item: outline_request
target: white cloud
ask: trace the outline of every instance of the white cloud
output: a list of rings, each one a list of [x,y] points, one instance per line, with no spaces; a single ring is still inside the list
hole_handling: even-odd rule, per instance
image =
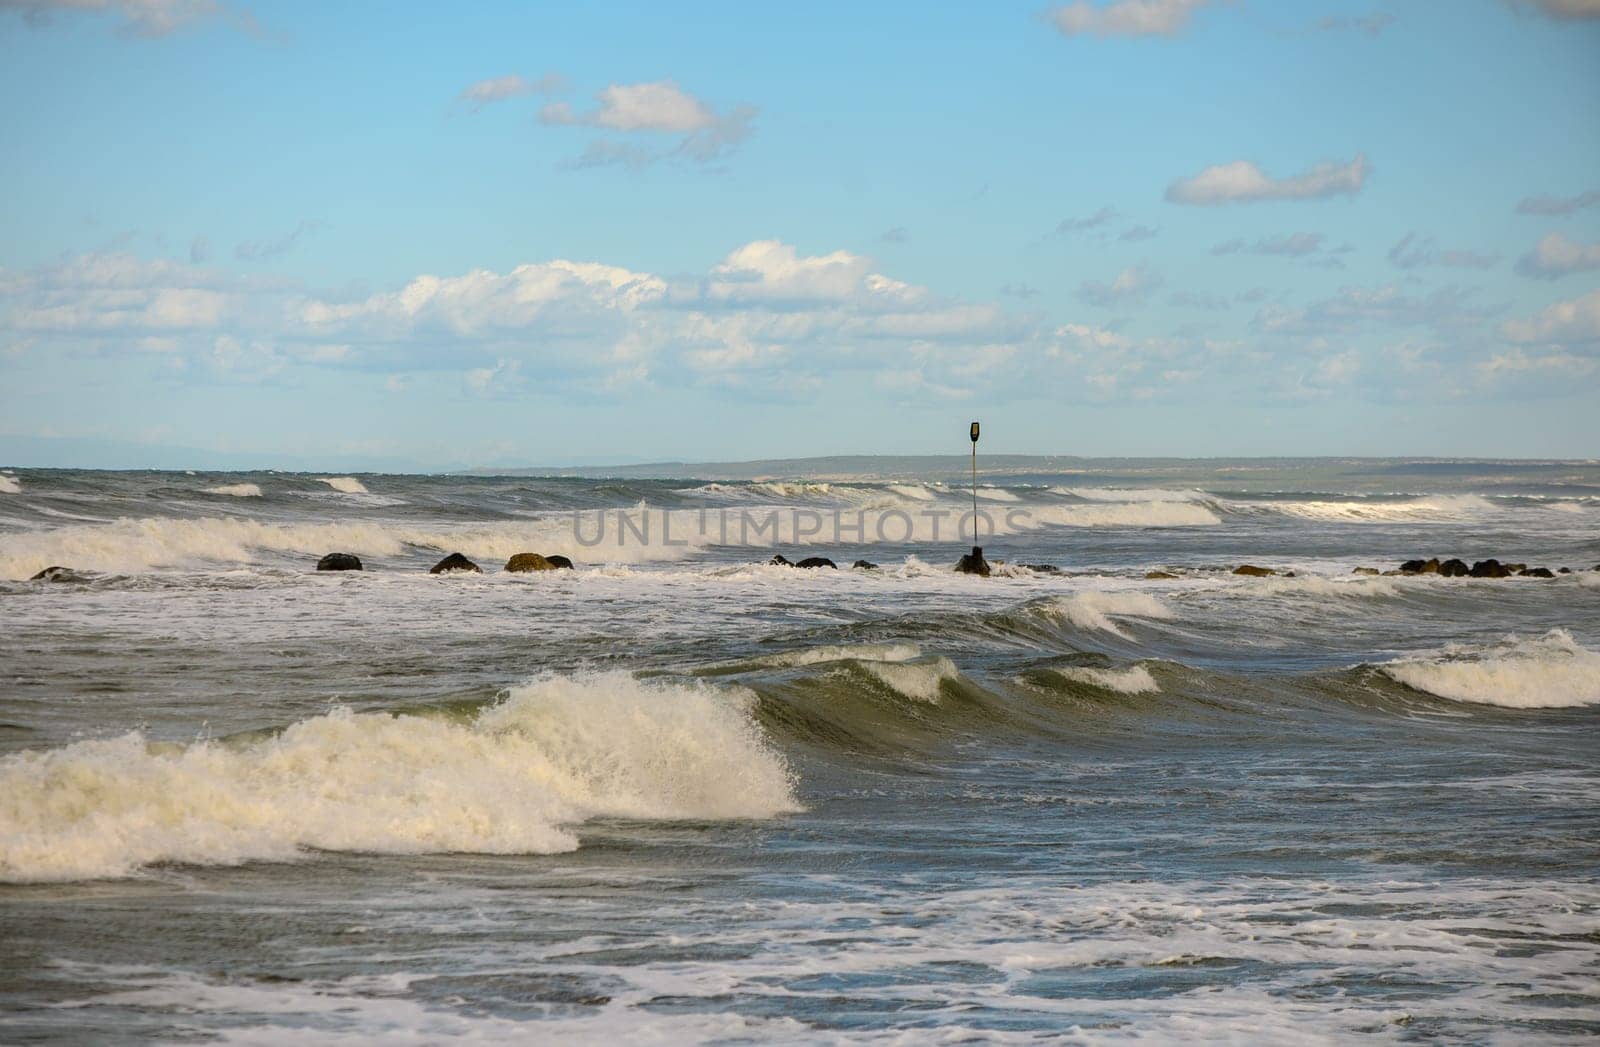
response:
[[[558,90],[563,84],[563,79],[557,74],[551,73],[531,81],[518,74],[514,74],[477,81],[466,88],[458,95],[458,100],[466,104],[475,112],[490,104],[512,98],[536,94],[545,94]]]
[[[701,163],[716,159],[749,137],[757,109],[744,105],[720,114],[705,102],[682,90],[671,80],[628,85],[614,84],[597,93],[597,107],[581,114],[566,102],[549,103],[540,110],[540,121],[551,126],[586,126],[626,134],[678,135],[676,146],[664,151],[603,140],[595,143],[571,166],[587,167],[613,163],[641,166],[676,154]]]
[[[1085,303],[1104,308],[1139,304],[1147,298],[1150,292],[1161,286],[1162,281],[1159,275],[1151,272],[1143,262],[1135,266],[1124,269],[1109,283],[1098,281],[1086,281],[1080,285],[1078,296]]]
[[[1551,377],[1564,381],[1600,372],[1600,361],[1560,351],[1538,354],[1530,354],[1519,348],[1495,355],[1474,366],[1481,379],[1495,381],[1527,377]]]
[[[1390,250],[1387,255],[1388,260],[1398,268],[1411,269],[1430,266],[1464,268],[1490,268],[1499,262],[1498,256],[1464,249],[1439,249],[1433,237],[1421,235],[1413,231],[1406,234]]]
[[[1591,190],[1569,197],[1557,197],[1549,195],[1539,195],[1525,198],[1520,201],[1516,209],[1518,213],[1545,216],[1557,216],[1570,214],[1600,203],[1600,190]]]
[[[1574,273],[1600,269],[1600,243],[1584,244],[1575,241],[1558,232],[1553,232],[1542,238],[1534,249],[1519,259],[1516,268],[1519,273],[1535,278],[1553,279]]]
[[[1175,181],[1166,190],[1166,199],[1174,204],[1213,205],[1226,203],[1323,198],[1341,194],[1353,195],[1362,189],[1368,172],[1368,165],[1364,154],[1359,154],[1347,164],[1322,163],[1301,174],[1283,179],[1272,179],[1253,163],[1244,160],[1208,167],[1194,177]]]
[[[1600,288],[1578,298],[1554,303],[1531,318],[1508,321],[1501,326],[1501,334],[1509,341],[1528,344],[1567,343],[1584,343],[1600,341]]]
[[[1208,4],[1211,0],[1112,0],[1098,6],[1085,0],[1076,1],[1050,10],[1049,17],[1060,32],[1068,36],[1086,35],[1105,36],[1173,36],[1187,29],[1194,12]]]

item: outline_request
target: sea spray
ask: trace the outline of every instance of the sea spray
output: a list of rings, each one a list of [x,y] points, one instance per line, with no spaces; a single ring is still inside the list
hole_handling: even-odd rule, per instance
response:
[[[683,819],[761,818],[797,810],[791,773],[754,723],[751,692],[690,683],[645,682],[621,672],[538,680],[519,686],[466,722],[441,716],[356,713],[342,709],[296,723],[274,737],[177,745],[151,743],[138,732],[0,759],[0,881],[27,882],[128,876],[153,863],[234,864],[252,860],[292,860],[314,849],[390,853],[557,853],[578,847],[574,828],[590,818]]]

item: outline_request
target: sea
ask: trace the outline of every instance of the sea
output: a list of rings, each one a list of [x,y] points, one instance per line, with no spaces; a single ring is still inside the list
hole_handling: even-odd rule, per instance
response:
[[[0,469],[0,1043],[391,1043],[1579,1043],[1600,1035],[1600,462],[1401,459],[1081,459],[967,457],[866,458],[446,475]],[[1402,561],[1433,558],[1543,566],[1551,577],[1398,574]],[[503,563],[521,551],[570,557],[574,568],[508,574]],[[316,571],[329,552],[355,553],[363,571]],[[954,571],[977,538],[991,574]],[[428,573],[458,551],[482,572]],[[836,567],[770,564],[825,556]]]

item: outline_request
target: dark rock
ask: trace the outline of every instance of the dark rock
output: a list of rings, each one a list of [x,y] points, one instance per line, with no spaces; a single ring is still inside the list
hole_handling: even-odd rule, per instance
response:
[[[1467,577],[1471,570],[1465,562],[1457,558],[1453,558],[1439,564],[1438,572],[1441,576],[1450,577]]]
[[[523,573],[558,569],[553,563],[541,554],[524,552],[513,555],[504,566],[503,570],[512,573]]]
[[[84,576],[68,567],[52,565],[45,568],[32,576],[29,580],[34,581],[63,582],[73,582],[83,580]]]
[[[480,567],[462,554],[458,553],[452,553],[432,567],[428,573],[433,574],[439,574],[453,572],[481,573]]]
[[[1352,572],[1357,575],[1364,575],[1377,576],[1382,573],[1377,569],[1369,567],[1356,567]]]
[[[557,568],[562,569],[574,569],[573,563],[568,557],[558,554],[553,554],[545,557],[547,562]]]
[[[1400,567],[1400,571],[1406,574],[1429,573],[1437,573],[1440,568],[1440,561],[1435,557],[1428,560],[1412,560],[1404,562]]]
[[[879,565],[862,559],[858,559],[852,564],[852,568],[858,569],[871,570],[878,569]]]
[[[1557,574],[1568,574],[1572,573],[1571,569],[1567,567],[1563,567],[1558,569]]]
[[[1232,572],[1232,574],[1256,577],[1262,577],[1275,575],[1279,573],[1272,569],[1248,564],[1237,566]]]
[[[1549,579],[1554,578],[1554,574],[1548,568],[1540,567],[1525,569],[1519,572],[1519,576]]]
[[[1028,569],[1038,573],[1055,574],[1060,573],[1060,568],[1051,564],[1028,564],[1024,563],[1017,566]]]
[[[1469,576],[1475,578],[1502,578],[1510,576],[1511,572],[1497,560],[1492,558],[1482,561],[1475,562],[1469,572]]]
[[[363,571],[363,565],[360,559],[355,554],[345,553],[329,553],[319,560],[316,566],[316,571]]]
[[[1144,577],[1148,580],[1173,580],[1179,578],[1179,575],[1161,570],[1147,571]]]
[[[775,554],[768,562],[769,565],[780,566],[793,566],[795,565],[781,554]]]
[[[974,546],[969,554],[963,555],[954,568],[958,573],[971,574],[986,577],[990,576],[991,570],[990,566],[983,556],[982,547]]]
[[[798,568],[827,568],[838,569],[835,562],[825,557],[807,557],[792,565]]]

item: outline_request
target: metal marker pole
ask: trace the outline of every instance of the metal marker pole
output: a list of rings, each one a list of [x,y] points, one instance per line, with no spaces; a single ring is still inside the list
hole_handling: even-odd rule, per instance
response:
[[[979,422],[973,421],[970,427],[970,437],[972,444],[972,482],[973,506],[974,548],[977,548],[978,536],[977,497],[976,492],[976,447],[979,437]]]

